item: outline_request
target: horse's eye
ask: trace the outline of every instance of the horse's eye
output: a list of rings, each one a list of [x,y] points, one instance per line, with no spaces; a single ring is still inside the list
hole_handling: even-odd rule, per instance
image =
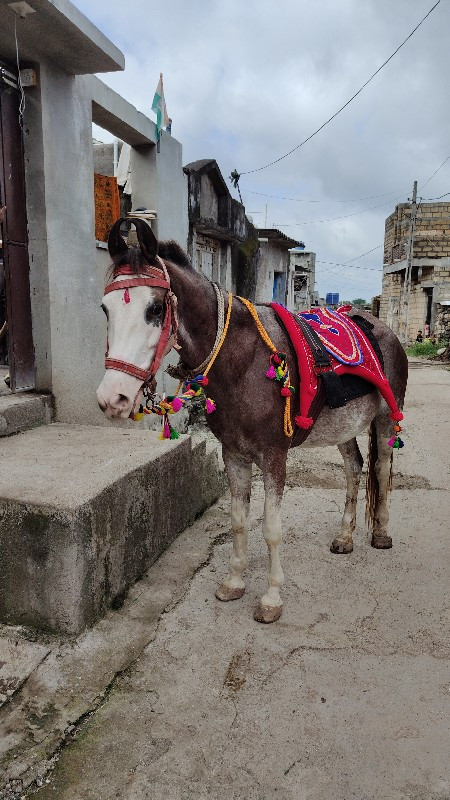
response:
[[[147,307],[145,311],[145,319],[147,323],[149,323],[156,318],[160,317],[162,313],[163,309],[163,304],[159,302],[153,302],[155,303],[150,303]]]

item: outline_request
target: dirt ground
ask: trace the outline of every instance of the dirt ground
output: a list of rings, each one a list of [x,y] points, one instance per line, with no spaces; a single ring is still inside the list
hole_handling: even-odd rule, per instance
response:
[[[353,554],[333,556],[328,548],[338,529],[345,495],[343,470],[337,449],[292,452],[283,508],[284,530],[283,564],[285,572],[284,609],[280,622],[263,627],[252,619],[253,608],[265,585],[266,550],[261,532],[262,488],[259,476],[254,476],[247,592],[240,601],[221,605],[214,597],[215,586],[225,574],[231,549],[226,496],[185,533],[151,570],[140,591],[145,592],[172,579],[178,565],[190,559],[198,537],[213,536],[214,545],[207,558],[199,559],[189,578],[179,577],[178,600],[165,604],[150,642],[128,668],[116,675],[95,712],[77,724],[42,787],[32,796],[39,800],[256,800],[449,800],[448,711],[450,696],[448,621],[444,602],[448,584],[450,371],[435,365],[412,364],[404,429],[405,449],[395,454],[395,481],[390,503],[393,550],[372,550],[364,523],[363,489]],[[121,613],[133,614],[132,604]]]

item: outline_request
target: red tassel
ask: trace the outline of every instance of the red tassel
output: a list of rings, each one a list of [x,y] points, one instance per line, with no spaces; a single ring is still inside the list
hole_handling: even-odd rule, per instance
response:
[[[295,418],[295,422],[297,426],[303,429],[307,429],[311,427],[313,424],[313,419],[309,417],[302,416],[298,416],[296,417]]]
[[[391,420],[395,421],[399,421],[398,422],[404,419],[404,416],[402,412],[398,411],[392,411],[390,415]]]

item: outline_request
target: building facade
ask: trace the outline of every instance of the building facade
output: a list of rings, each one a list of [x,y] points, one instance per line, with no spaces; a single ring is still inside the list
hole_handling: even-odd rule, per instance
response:
[[[408,251],[411,241],[412,224],[411,219],[412,206],[408,203],[399,204],[385,222],[383,282],[379,306],[379,316],[405,343],[415,340],[418,330],[426,334],[433,334],[439,339],[450,338],[450,324],[448,311],[450,304],[450,203],[418,203],[412,239],[411,277],[409,287],[407,277]]]
[[[293,275],[294,282],[293,303],[293,310],[298,311],[309,310],[312,306],[320,304],[318,294],[315,290],[315,273],[316,253],[311,251],[305,251],[304,245],[293,248],[290,252],[290,264]]]
[[[236,292],[239,287],[239,253],[241,245],[249,239],[252,227],[246,217],[244,206],[232,197],[215,159],[202,159],[186,165],[183,170],[187,178],[188,210],[189,229],[188,238],[188,253],[193,267],[211,280],[221,285],[228,291]]]
[[[292,239],[279,230],[271,228],[267,229],[257,229],[259,245],[259,251],[255,300],[260,303],[275,302],[283,304],[290,310],[294,310],[294,279],[295,273],[290,256],[290,249],[300,247],[302,243]]]
[[[30,390],[53,394],[57,421],[108,423],[97,407],[95,391],[104,372],[105,321],[99,309],[109,258],[105,242],[96,241],[94,222],[94,164],[92,126],[93,121],[131,147],[132,206],[156,209],[158,215],[153,226],[158,238],[174,238],[185,247],[187,240],[187,181],[182,169],[182,145],[164,131],[157,153],[155,124],[92,74],[124,70],[124,55],[68,0],[39,0],[34,11],[32,0],[25,18],[18,18],[10,5],[1,3],[0,51],[0,204],[8,207],[2,230],[7,308],[8,362],[12,391]],[[33,84],[24,88],[24,110],[18,78],[14,30],[17,24],[20,66],[33,70]]]

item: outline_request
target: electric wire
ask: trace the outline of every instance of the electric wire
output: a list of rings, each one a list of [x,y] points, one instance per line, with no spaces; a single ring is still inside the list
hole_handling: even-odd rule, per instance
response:
[[[23,88],[20,71],[19,53],[17,35],[17,15],[16,13],[14,24],[15,43],[16,51],[16,58],[18,74],[18,83],[20,92],[19,113],[19,123],[22,130],[23,130],[23,120],[25,109],[25,94]]]
[[[352,199],[311,199],[295,198],[273,195],[245,189],[245,194],[250,194],[257,195],[273,199],[283,200],[295,202],[318,203],[345,203],[360,202],[386,196],[398,195],[404,193],[406,190],[401,189],[381,194]]]
[[[439,4],[440,0],[437,1],[411,32],[394,51],[369,78],[351,98],[328,119],[316,130],[299,144],[288,152],[277,159],[261,167],[239,173],[235,170],[238,179],[243,175],[250,174],[261,171],[283,160],[300,148],[309,141],[342,112],[364,89],[375,77],[391,60],[413,35]]]
[[[420,187],[419,191],[423,191],[422,190],[434,177],[446,163],[450,158],[450,154],[442,163],[438,168],[424,184]]]

